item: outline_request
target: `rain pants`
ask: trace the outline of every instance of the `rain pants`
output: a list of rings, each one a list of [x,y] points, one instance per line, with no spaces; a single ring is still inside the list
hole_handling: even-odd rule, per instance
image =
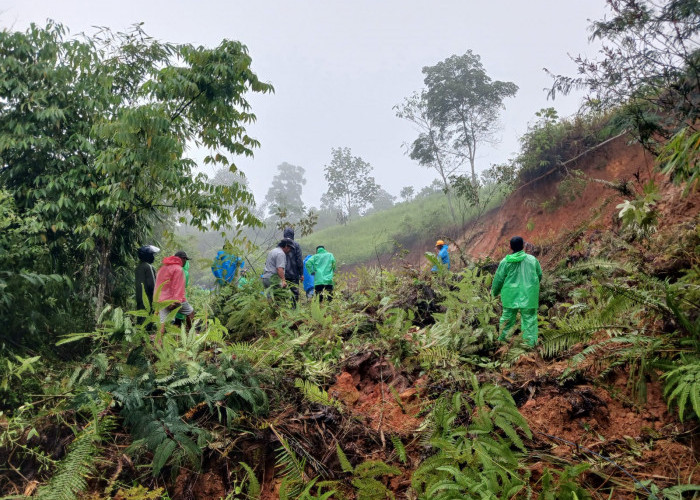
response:
[[[334,285],[333,277],[336,267],[336,260],[332,253],[326,251],[324,247],[318,249],[316,254],[314,255],[306,262],[305,267],[309,274],[314,274],[314,285]]]
[[[536,346],[538,335],[537,313],[539,302],[539,291],[542,274],[541,267],[537,259],[521,250],[507,256],[501,261],[495,274],[492,286],[492,293],[494,297],[501,295],[503,311],[500,321],[500,340],[506,340],[514,327],[518,310],[521,316],[521,328],[524,340],[531,346]]]

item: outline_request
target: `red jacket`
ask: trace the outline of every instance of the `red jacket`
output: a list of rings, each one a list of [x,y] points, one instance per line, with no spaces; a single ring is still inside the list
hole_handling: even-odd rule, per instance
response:
[[[158,298],[159,301],[174,300],[180,303],[185,302],[185,279],[183,269],[182,261],[179,257],[173,256],[164,258],[162,267],[158,271],[155,284],[156,294],[161,284],[163,285]]]

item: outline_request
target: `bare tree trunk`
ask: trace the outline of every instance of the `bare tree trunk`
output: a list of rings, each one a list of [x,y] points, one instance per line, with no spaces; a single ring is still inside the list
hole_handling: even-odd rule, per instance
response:
[[[105,298],[107,290],[108,281],[110,266],[110,259],[111,250],[119,224],[120,218],[120,210],[117,210],[113,220],[112,227],[108,238],[105,242],[104,238],[100,246],[100,251],[98,269],[98,285],[96,306],[95,315],[96,322],[104,306]]]

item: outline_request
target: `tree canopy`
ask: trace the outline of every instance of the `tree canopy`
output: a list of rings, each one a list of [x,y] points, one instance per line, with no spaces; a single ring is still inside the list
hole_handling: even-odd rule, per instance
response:
[[[304,212],[305,207],[302,198],[302,193],[303,187],[306,183],[305,174],[305,169],[299,166],[295,166],[285,162],[277,166],[277,172],[273,178],[272,183],[266,195],[265,201],[268,203],[272,212],[283,210],[293,217],[300,217]]]
[[[371,175],[372,169],[371,165],[359,157],[352,156],[350,148],[333,148],[332,153],[332,158],[330,163],[324,167],[324,176],[328,184],[328,189],[322,198],[322,208],[335,210],[340,223],[346,224],[352,216],[362,215],[367,207],[373,202],[380,188]]]
[[[469,50],[461,56],[454,55],[432,66],[423,67],[425,90],[422,96],[427,116],[438,129],[442,137],[452,141],[453,152],[460,160],[469,162],[473,182],[476,182],[476,155],[478,146],[482,143],[491,143],[495,141],[499,112],[503,107],[503,101],[517,93],[518,86],[511,82],[493,81],[487,74],[481,62],[480,56]],[[419,151],[434,155],[437,150],[431,141],[418,138]]]
[[[171,220],[201,228],[223,229],[235,225],[254,225],[260,223],[250,210],[254,199],[243,184],[218,185],[207,182],[207,176],[196,171],[197,164],[187,149],[193,145],[207,151],[204,161],[236,172],[235,155],[251,155],[259,143],[247,134],[245,126],[256,119],[245,96],[246,92],[272,92],[272,85],[260,81],[251,68],[251,59],[242,43],[225,39],[215,48],[163,43],[148,36],[138,24],[125,34],[102,29],[93,34],[70,38],[65,27],[50,21],[45,27],[33,25],[24,32],[3,31],[0,35],[0,183],[13,196],[20,216],[36,218],[52,257],[47,262],[50,272],[80,276],[80,290],[97,297],[96,310],[101,309],[115,270],[131,263],[136,247],[149,237],[157,224]]]

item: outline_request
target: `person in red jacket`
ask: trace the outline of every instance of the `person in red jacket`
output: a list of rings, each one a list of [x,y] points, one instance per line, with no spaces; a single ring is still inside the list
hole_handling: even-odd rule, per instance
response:
[[[186,301],[185,290],[185,278],[183,267],[189,258],[184,251],[177,251],[173,256],[167,257],[163,260],[163,264],[159,270],[156,277],[155,288],[157,292],[160,288],[160,293],[158,297],[159,302],[172,300],[176,301],[167,308],[162,309],[159,313],[162,326],[161,329],[164,329],[164,323],[168,315],[173,309],[180,308],[180,313],[186,317],[186,324],[189,331],[191,327],[194,311],[191,305]]]

